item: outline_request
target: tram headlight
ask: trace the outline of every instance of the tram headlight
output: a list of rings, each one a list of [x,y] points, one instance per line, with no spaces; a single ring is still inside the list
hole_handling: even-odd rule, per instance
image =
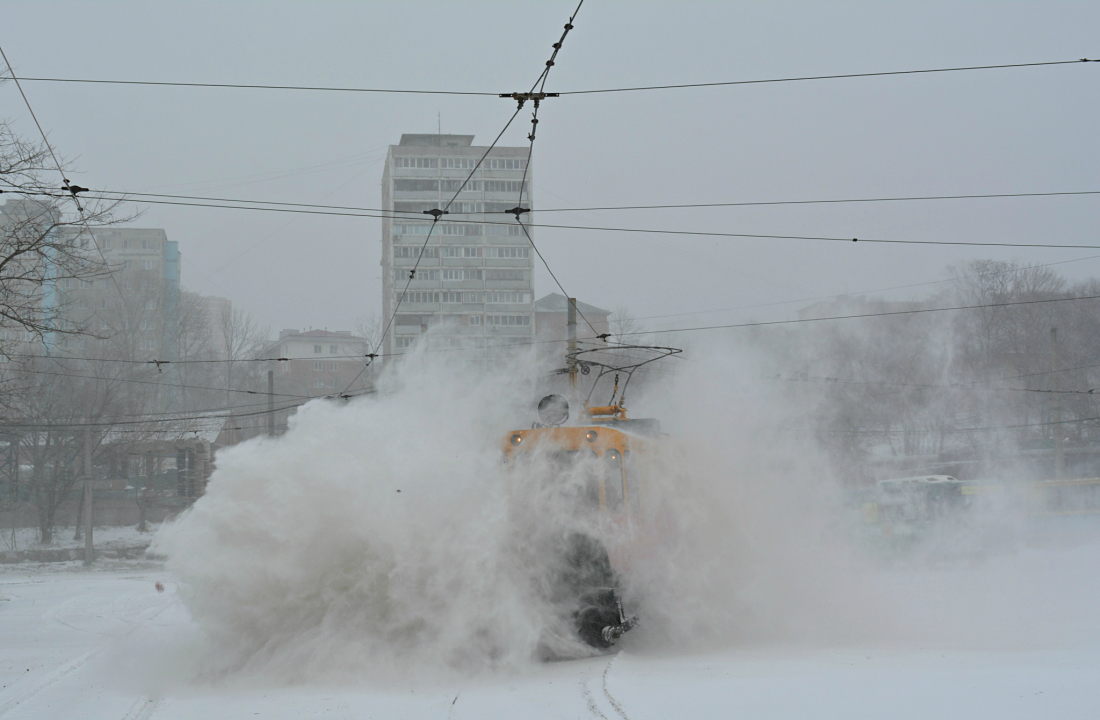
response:
[[[595,430],[589,430],[585,436],[586,440],[593,443],[597,439],[598,435]]]
[[[517,433],[510,436],[510,443],[514,446],[520,445],[523,439],[523,435]]]
[[[621,455],[619,451],[614,449],[608,451],[607,455],[611,461],[617,461],[621,459]]]

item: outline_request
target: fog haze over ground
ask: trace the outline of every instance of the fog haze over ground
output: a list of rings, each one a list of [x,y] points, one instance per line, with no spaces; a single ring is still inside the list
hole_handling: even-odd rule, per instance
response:
[[[1097,64],[563,97],[544,103],[534,157],[536,208],[1096,190],[1100,156],[1092,127],[1098,109]],[[0,41],[20,76],[507,92],[530,88],[572,7],[554,3],[233,4],[49,3],[9,2],[2,13]],[[377,208],[385,148],[410,131],[474,134],[479,145],[490,142],[515,108],[510,100],[479,97],[140,87],[27,82],[24,88],[55,148],[78,169],[69,178],[88,187]],[[677,3],[586,3],[545,88],[552,91],[1064,60],[1099,56],[1100,7],[1092,3]],[[944,267],[980,257],[1050,263],[1087,257],[1098,251],[856,244],[797,240],[710,238],[540,228],[535,238],[567,291],[609,309],[623,304],[639,317],[685,313],[662,321],[670,326],[791,317],[797,304],[695,316],[687,313],[864,291],[943,279]],[[229,297],[268,326],[350,328],[357,317],[381,311],[380,220],[151,205],[136,225],[165,228],[183,251],[183,285],[200,292]],[[535,222],[746,233],[924,240],[1094,245],[1098,196],[1079,197],[541,214]],[[0,85],[2,112],[25,137],[35,133],[12,83]],[[1071,280],[1096,273],[1096,259],[1061,266]],[[524,145],[527,126],[517,122],[500,142]],[[541,267],[535,269],[538,295],[557,290]],[[894,298],[922,296],[927,287],[890,292]]]

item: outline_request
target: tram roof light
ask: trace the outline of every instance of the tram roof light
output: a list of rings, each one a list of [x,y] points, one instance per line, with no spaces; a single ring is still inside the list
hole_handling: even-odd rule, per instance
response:
[[[517,446],[521,444],[523,440],[523,436],[517,433],[510,436],[510,442],[513,446]]]
[[[595,430],[589,430],[585,436],[586,440],[593,443],[597,439],[598,435]]]

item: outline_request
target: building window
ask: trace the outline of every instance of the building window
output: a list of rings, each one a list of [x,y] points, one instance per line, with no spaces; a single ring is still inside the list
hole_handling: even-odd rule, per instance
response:
[[[418,179],[394,179],[394,192],[439,192],[439,182],[436,180]]]
[[[394,248],[394,258],[407,258],[414,259],[419,257],[434,258],[439,256],[439,248],[434,246],[422,247],[399,246]]]
[[[497,181],[485,181],[485,191],[490,192],[521,192],[521,181]],[[522,185],[522,191],[526,193],[527,185],[525,181]]]
[[[320,345],[314,345],[314,353],[319,355],[322,351],[322,346]]]
[[[485,324],[496,326],[529,326],[531,319],[529,315],[485,315]]]
[[[482,280],[482,271],[477,269],[444,269],[442,272],[442,279],[445,281],[459,281]]]
[[[147,259],[142,261],[142,268],[145,270],[152,270],[156,269],[156,261],[154,260]]]
[[[468,316],[468,325],[473,326],[482,326],[482,317],[479,315]]]
[[[456,224],[458,225],[442,224],[440,230],[440,234],[447,236],[480,236],[483,234],[481,225],[471,224]]]
[[[524,279],[524,271],[520,270],[485,270],[485,279],[490,280],[519,281]]]
[[[412,225],[408,224],[402,224],[398,225],[395,225],[393,230],[395,234],[413,235],[427,235],[431,226],[423,224]]]
[[[478,258],[483,257],[483,247],[463,247],[463,257],[468,258]]]
[[[487,257],[491,258],[510,259],[529,259],[530,255],[530,248],[526,247],[517,247],[506,246],[502,247],[492,247],[486,248],[487,252]]]
[[[439,298],[440,293],[436,292],[417,292],[413,291],[399,294],[399,303],[436,303],[440,301]]]
[[[410,279],[417,280],[440,280],[440,270],[436,269],[432,270],[422,270],[415,270],[415,275]],[[409,280],[411,271],[403,268],[394,268],[394,278],[398,281],[405,281]]]
[[[506,236],[518,236],[522,235],[522,231],[520,227],[516,225],[495,224],[486,226],[486,230],[485,231],[487,235]]]
[[[330,365],[330,370],[335,372],[339,370],[339,363],[337,362],[331,362]]]
[[[526,303],[530,302],[530,294],[518,292],[485,292],[483,302],[490,303]]]
[[[462,180],[445,180],[441,181],[441,190],[445,192],[459,192],[460,190],[464,192],[477,192],[481,191],[481,181],[475,180],[466,181],[464,185]]]
[[[77,305],[78,309],[87,309],[88,305],[88,303],[86,299],[82,299],[78,301]]]
[[[324,379],[320,378],[316,378],[314,382],[314,387],[319,388],[323,388],[325,385]]]
[[[477,167],[477,158],[471,157],[467,158],[442,158],[440,161],[442,169],[469,169],[471,170]]]
[[[125,249],[129,249],[130,245],[129,241],[127,240],[123,240],[122,244],[122,248]]]
[[[438,168],[438,158],[394,157],[394,167],[399,168]]]
[[[411,337],[399,337],[395,339],[395,346],[400,349],[404,349],[408,348],[412,346],[415,338]]]
[[[441,302],[446,303],[462,303],[462,293],[456,292],[442,292],[441,295],[442,297]]]
[[[110,305],[109,300],[105,298],[101,298],[99,302],[99,309],[109,309]]]
[[[319,361],[314,361],[313,366],[314,371],[321,371],[323,368],[323,362]]]
[[[527,162],[525,159],[499,159],[493,158],[485,160],[485,166],[489,169],[525,169]]]
[[[337,354],[338,352],[338,346],[336,345],[331,345],[330,344],[329,349],[330,354]]]

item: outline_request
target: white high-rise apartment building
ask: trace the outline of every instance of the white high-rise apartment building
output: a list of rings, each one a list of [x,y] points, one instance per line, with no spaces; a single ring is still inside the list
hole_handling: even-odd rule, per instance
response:
[[[432,329],[430,343],[443,347],[487,347],[529,341],[534,337],[533,254],[529,241],[513,215],[504,212],[519,205],[533,209],[530,190],[533,176],[527,165],[528,147],[494,147],[427,238],[434,218],[424,212],[445,208],[488,148],[473,146],[473,135],[403,134],[399,145],[390,146],[382,179],[382,207],[388,216],[382,220],[383,323],[397,312],[383,346],[385,353],[404,352]],[[531,222],[531,213],[522,215],[525,224]],[[415,265],[418,269],[410,282],[410,273]]]

